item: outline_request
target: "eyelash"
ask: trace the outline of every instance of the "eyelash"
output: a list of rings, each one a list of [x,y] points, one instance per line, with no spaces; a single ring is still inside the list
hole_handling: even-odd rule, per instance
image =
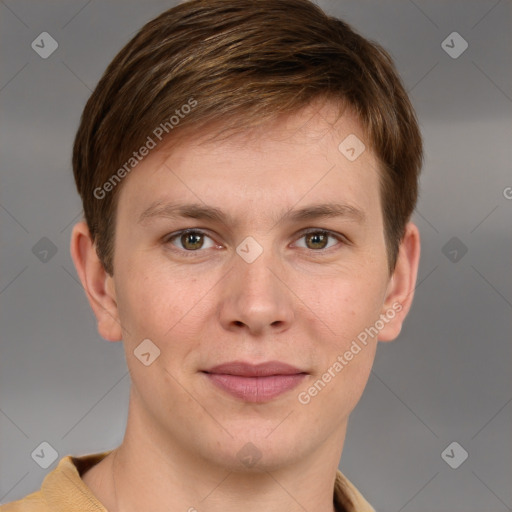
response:
[[[334,238],[343,244],[348,245],[349,241],[344,235],[330,231],[330,230],[314,228],[310,228],[301,232],[299,237],[296,239],[298,240],[310,234],[324,234],[331,238]],[[170,244],[173,240],[178,238],[185,234],[197,234],[205,236],[213,240],[211,236],[206,232],[198,228],[190,228],[173,233],[164,237],[163,242],[165,244]],[[204,251],[205,249],[190,250],[182,249],[173,246],[173,250],[181,253],[187,256],[192,256],[196,253]],[[328,251],[335,246],[316,250],[314,249],[310,249],[308,250],[314,253],[321,253]]]

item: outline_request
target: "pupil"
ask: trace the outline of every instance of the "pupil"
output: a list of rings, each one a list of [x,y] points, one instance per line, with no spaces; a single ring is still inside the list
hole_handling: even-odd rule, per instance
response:
[[[311,241],[314,245],[316,244],[320,244],[322,249],[323,248],[325,247],[326,236],[323,234],[313,234],[308,236],[310,242]]]
[[[201,236],[197,234],[191,233],[183,235],[185,236],[185,241],[184,246],[186,247],[193,248],[197,248],[201,246]]]

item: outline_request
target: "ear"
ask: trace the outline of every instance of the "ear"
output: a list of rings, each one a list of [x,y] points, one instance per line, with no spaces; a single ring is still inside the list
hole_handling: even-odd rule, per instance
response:
[[[88,228],[86,223],[82,221],[74,226],[71,237],[70,250],[73,261],[83,287],[97,320],[99,334],[108,341],[120,341],[122,337],[122,331],[118,311],[115,293],[114,279],[105,270],[98,256]]]
[[[404,236],[400,245],[396,265],[388,285],[383,306],[380,317],[384,324],[384,328],[379,332],[378,341],[392,341],[399,335],[404,321],[409,311],[412,304],[415,289],[420,257],[420,238],[419,231],[415,224],[409,222],[406,226]]]

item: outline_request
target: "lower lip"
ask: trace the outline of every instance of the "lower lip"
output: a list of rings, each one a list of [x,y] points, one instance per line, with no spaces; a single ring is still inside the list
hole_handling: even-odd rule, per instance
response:
[[[214,374],[206,373],[206,375],[214,385],[227,392],[233,396],[247,402],[259,403],[268,401],[296,387],[306,376],[306,374],[278,375],[259,377],[246,377],[224,374]]]

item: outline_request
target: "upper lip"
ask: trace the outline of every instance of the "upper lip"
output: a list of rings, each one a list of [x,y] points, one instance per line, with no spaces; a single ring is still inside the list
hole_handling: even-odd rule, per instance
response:
[[[221,364],[204,371],[207,373],[222,374],[246,377],[262,377],[276,375],[289,375],[307,373],[291,365],[277,361],[271,361],[258,364],[253,364],[241,361],[234,361]]]

